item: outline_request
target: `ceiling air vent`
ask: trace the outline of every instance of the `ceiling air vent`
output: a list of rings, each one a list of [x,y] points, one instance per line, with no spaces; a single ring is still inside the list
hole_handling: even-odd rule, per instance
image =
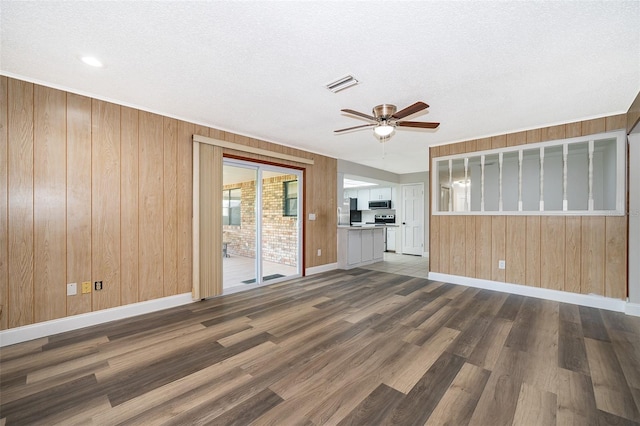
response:
[[[352,75],[348,75],[329,83],[326,85],[327,89],[335,93],[336,93],[347,88],[355,85],[359,83],[359,81],[355,79]]]

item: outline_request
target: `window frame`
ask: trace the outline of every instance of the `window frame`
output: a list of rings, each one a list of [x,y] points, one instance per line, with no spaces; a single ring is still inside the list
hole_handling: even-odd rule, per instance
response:
[[[298,217],[298,197],[299,189],[298,184],[299,180],[293,180],[283,181],[283,217]],[[296,182],[296,188],[294,192],[296,197],[289,196],[291,193],[289,188],[290,184]],[[295,200],[295,205],[292,209],[289,205],[289,200]]]
[[[608,132],[572,138],[554,140],[537,143],[516,145],[508,147],[435,157],[431,161],[431,211],[432,215],[523,215],[532,216],[536,215],[545,216],[561,215],[568,216],[624,216],[626,211],[626,133],[623,129],[618,131]],[[502,193],[504,186],[502,179],[502,165],[500,165],[499,187],[500,201],[498,210],[485,211],[482,202],[484,198],[484,174],[479,177],[481,189],[481,210],[470,210],[471,200],[467,198],[468,202],[467,210],[459,211],[440,211],[441,194],[439,176],[439,165],[446,161],[450,164],[455,160],[463,160],[467,165],[470,159],[480,159],[482,164],[487,156],[497,154],[501,160],[505,153],[514,152],[518,153],[531,150],[560,146],[567,150],[570,145],[586,142],[592,146],[599,141],[615,139],[616,150],[615,157],[615,209],[608,209],[596,210],[591,206],[586,210],[570,210],[565,206],[560,210],[544,210],[544,203],[540,202],[540,210],[523,210],[522,206],[518,206],[519,210],[504,210],[502,204]],[[544,186],[544,175],[540,179],[540,188]],[[522,177],[520,176],[518,184],[522,186]],[[540,169],[544,172],[544,163]],[[564,164],[565,173],[568,166]],[[452,169],[448,169],[450,175]],[[563,185],[563,181],[558,184]]]
[[[242,223],[242,212],[241,208],[242,204],[242,187],[231,188],[223,189],[223,203],[222,226],[235,226],[240,227]],[[231,206],[231,191],[239,191],[239,204],[236,208]],[[238,223],[233,223],[234,214],[232,214],[232,208],[233,210],[237,209],[239,213],[237,216],[238,220]],[[224,208],[228,208],[228,213],[226,216],[224,213]],[[225,201],[229,203],[229,206],[225,206]],[[227,196],[227,198],[224,197]]]

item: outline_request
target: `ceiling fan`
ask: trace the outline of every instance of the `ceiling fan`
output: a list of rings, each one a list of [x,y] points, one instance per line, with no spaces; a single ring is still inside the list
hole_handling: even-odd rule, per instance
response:
[[[429,122],[401,121],[402,118],[412,115],[429,107],[426,103],[419,101],[397,112],[396,105],[384,104],[376,106],[372,109],[373,116],[349,109],[343,109],[340,111],[373,121],[373,123],[335,130],[336,133],[352,130],[373,127],[375,133],[382,141],[386,141],[397,127],[408,127],[430,129],[434,129],[438,127],[440,123]]]

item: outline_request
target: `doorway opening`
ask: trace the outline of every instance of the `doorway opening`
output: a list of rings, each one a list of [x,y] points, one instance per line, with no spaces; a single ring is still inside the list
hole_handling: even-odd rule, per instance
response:
[[[225,158],[223,162],[222,245],[223,293],[230,293],[301,276],[302,201],[302,171],[294,169]]]

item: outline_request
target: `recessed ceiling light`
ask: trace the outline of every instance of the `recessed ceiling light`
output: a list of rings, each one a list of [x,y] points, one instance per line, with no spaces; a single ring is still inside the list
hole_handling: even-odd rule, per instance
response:
[[[97,58],[89,56],[85,56],[80,59],[86,64],[95,67],[103,67],[103,65]]]

